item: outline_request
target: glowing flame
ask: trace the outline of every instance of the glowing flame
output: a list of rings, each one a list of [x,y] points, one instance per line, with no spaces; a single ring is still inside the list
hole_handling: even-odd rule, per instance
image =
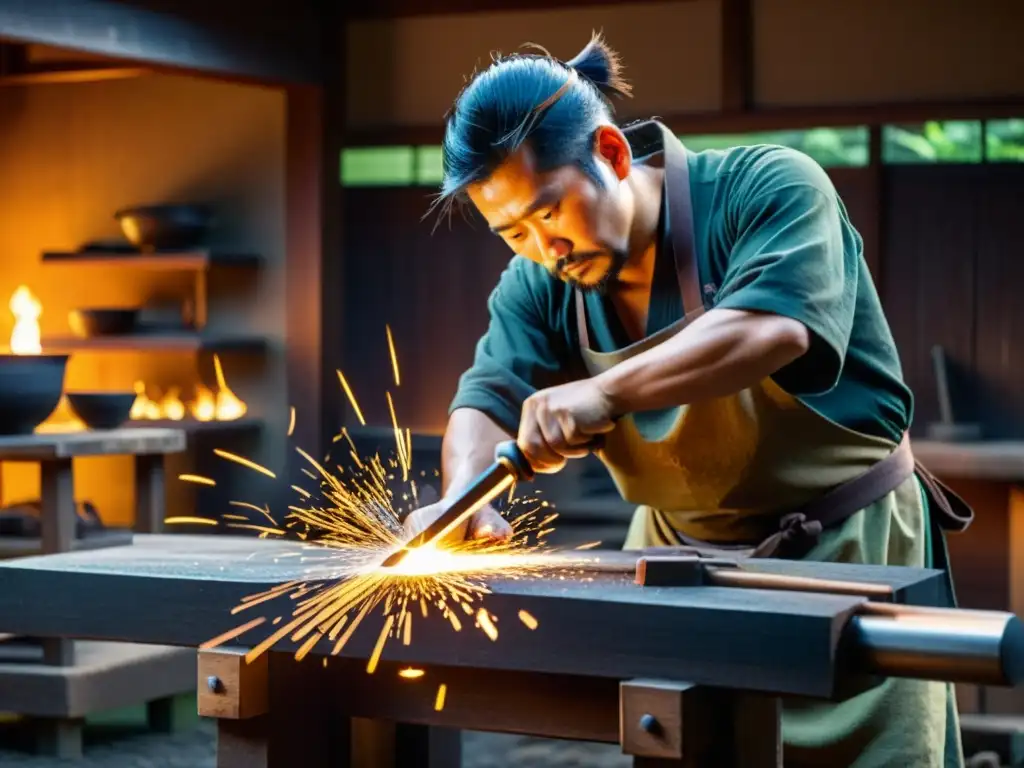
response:
[[[134,388],[137,396],[130,413],[131,420],[160,420],[181,421],[188,415],[199,422],[224,421],[234,421],[244,416],[247,412],[247,404],[237,397],[227,385],[219,358],[215,354],[214,359],[217,388],[216,394],[200,382],[196,386],[194,399],[187,403],[181,398],[179,387],[170,387],[163,396],[156,399],[150,397],[144,382],[136,381]]]
[[[38,320],[42,311],[42,305],[34,296],[27,286],[22,285],[14,292],[9,303],[9,307],[15,318],[15,322],[10,341],[11,352],[16,355],[36,355],[41,354],[41,332]]]
[[[214,360],[215,372],[218,390],[216,398],[215,419],[222,421],[230,421],[243,417],[247,411],[247,405],[235,395],[228,386],[225,379],[219,357],[215,353]]]
[[[216,418],[216,399],[214,393],[209,389],[200,383],[196,389],[196,395],[195,399],[189,406],[190,413],[196,420],[205,422],[212,421]]]

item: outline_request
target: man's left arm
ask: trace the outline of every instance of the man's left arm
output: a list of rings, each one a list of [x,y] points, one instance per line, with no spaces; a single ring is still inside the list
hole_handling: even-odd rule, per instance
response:
[[[826,392],[838,382],[853,321],[858,270],[856,246],[843,240],[854,235],[844,231],[837,197],[826,174],[809,160],[781,152],[775,181],[747,199],[734,203],[734,244],[715,309],[710,310],[671,339],[600,374],[593,381],[606,398],[613,415],[663,408],[733,394],[770,376],[794,395]]]

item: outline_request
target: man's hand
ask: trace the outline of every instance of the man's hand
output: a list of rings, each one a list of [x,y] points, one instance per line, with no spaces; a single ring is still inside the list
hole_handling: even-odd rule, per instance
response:
[[[512,527],[495,509],[488,505],[477,512],[465,523],[449,535],[446,540],[453,542],[463,541],[467,539],[492,539],[505,540],[512,536]],[[407,540],[410,540],[424,530],[439,517],[449,507],[450,501],[443,500],[418,509],[408,515],[403,524]]]
[[[590,446],[597,436],[612,430],[614,426],[613,402],[594,379],[589,378],[538,391],[524,402],[517,441],[537,473],[552,473],[564,467],[566,459],[583,457],[591,452]]]

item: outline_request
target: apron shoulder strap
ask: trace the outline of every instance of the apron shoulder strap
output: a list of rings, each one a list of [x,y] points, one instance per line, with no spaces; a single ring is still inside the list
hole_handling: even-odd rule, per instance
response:
[[[666,128],[662,126],[668,201],[670,239],[686,318],[691,320],[704,313],[704,307],[695,246],[693,208],[687,152],[677,138]]]

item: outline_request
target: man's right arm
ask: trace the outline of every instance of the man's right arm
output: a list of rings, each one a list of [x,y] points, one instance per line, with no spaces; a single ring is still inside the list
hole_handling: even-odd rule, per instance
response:
[[[483,412],[472,408],[457,408],[450,416],[442,446],[442,497],[457,496],[481,473],[493,463],[496,445],[513,437]]]

